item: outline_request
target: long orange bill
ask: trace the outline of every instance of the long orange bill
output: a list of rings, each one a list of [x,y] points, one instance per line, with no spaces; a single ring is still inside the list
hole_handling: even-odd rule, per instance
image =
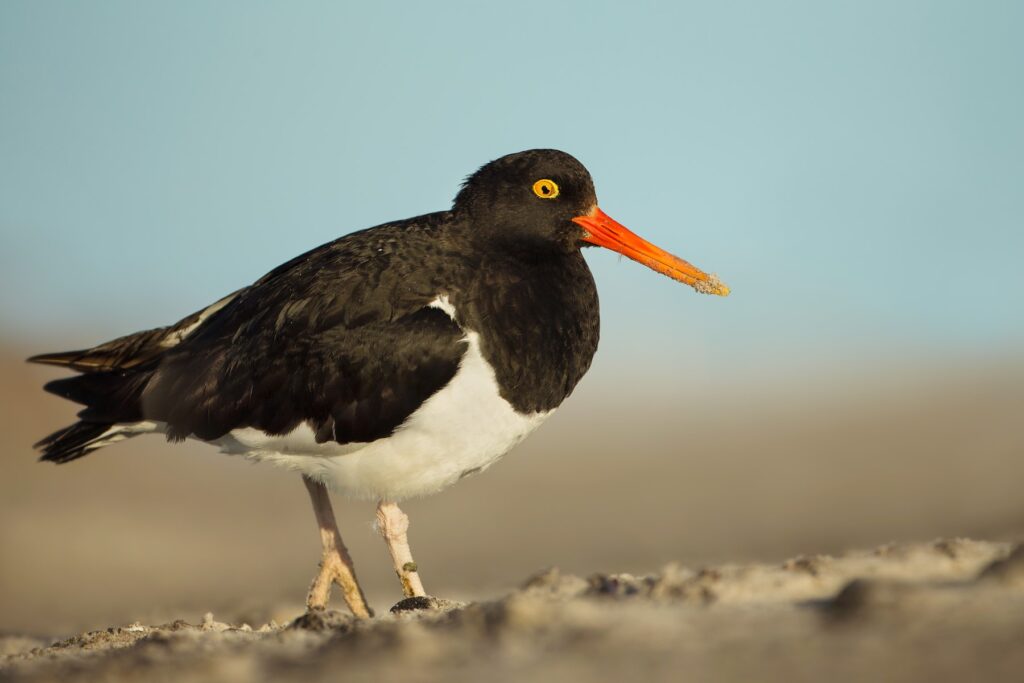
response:
[[[624,227],[595,206],[591,213],[571,219],[577,224],[584,228],[587,234],[583,237],[584,241],[616,251],[660,273],[691,286],[700,293],[728,296],[730,289],[713,274],[707,274],[689,263],[650,243]]]

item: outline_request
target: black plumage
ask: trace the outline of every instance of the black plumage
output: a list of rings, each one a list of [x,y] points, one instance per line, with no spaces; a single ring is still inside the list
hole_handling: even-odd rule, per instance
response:
[[[521,414],[549,410],[562,403],[588,368],[597,347],[599,322],[596,287],[580,251],[584,231],[571,220],[597,204],[593,185],[585,168],[569,155],[552,150],[533,150],[493,161],[468,179],[450,211],[434,213],[355,232],[290,260],[251,285],[171,326],[127,336],[91,349],[33,357],[33,361],[66,366],[83,374],[49,383],[46,390],[84,405],[79,423],[41,440],[44,461],[66,462],[104,444],[103,435],[113,425],[147,420],[165,423],[168,438],[214,440],[240,427],[253,427],[269,434],[286,434],[305,421],[313,428],[318,442],[364,442],[388,436],[457,373],[467,329],[479,333],[482,354],[495,372],[501,395]],[[536,178],[552,179],[561,190],[556,202],[537,198],[530,188]],[[456,320],[431,303],[443,296],[455,308]]]

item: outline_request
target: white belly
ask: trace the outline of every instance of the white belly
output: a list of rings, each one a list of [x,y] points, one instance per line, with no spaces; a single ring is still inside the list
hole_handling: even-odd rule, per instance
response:
[[[452,381],[422,404],[391,436],[371,442],[354,444],[316,443],[312,429],[304,423],[291,433],[280,436],[269,436],[258,430],[249,428],[235,430],[214,442],[226,453],[236,453],[296,470],[320,480],[344,495],[355,498],[395,501],[435,493],[466,476],[486,469],[543,422],[553,411],[525,415],[516,412],[500,394],[494,371],[480,353],[478,334],[469,331],[464,340],[467,350]]]

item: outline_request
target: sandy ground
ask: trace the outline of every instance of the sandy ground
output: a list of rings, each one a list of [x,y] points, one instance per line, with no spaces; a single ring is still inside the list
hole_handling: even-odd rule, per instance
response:
[[[1024,546],[958,539],[911,545],[892,545],[837,557],[804,555],[780,564],[727,565],[693,571],[674,564],[647,576],[596,574],[586,578],[549,570],[528,579],[518,590],[497,599],[466,604],[399,603],[391,612],[362,622],[335,611],[306,614],[285,625],[221,622],[208,614],[201,623],[135,624],[87,633],[54,643],[16,637],[0,638],[0,679],[12,681],[88,680],[273,681],[356,680],[470,681],[491,680],[572,681],[620,681],[639,675],[645,680],[863,681],[1020,680],[1024,658]]]
[[[0,479],[0,633],[6,658],[0,679],[50,680],[70,677],[116,680],[118,671],[160,680],[317,679],[344,672],[352,679],[566,679],[621,680],[629,674],[664,680],[685,669],[696,680],[857,680],[863,673],[884,680],[999,679],[1021,668],[1024,612],[1019,580],[974,579],[1024,536],[1024,427],[1024,357],[851,368],[847,373],[783,373],[775,382],[741,376],[722,382],[620,376],[599,365],[549,423],[495,467],[435,497],[408,503],[413,549],[429,593],[469,604],[455,611],[387,615],[401,596],[383,545],[372,528],[372,504],[335,500],[339,521],[378,619],[363,625],[332,615],[330,628],[288,626],[297,615],[320,553],[311,512],[298,476],[217,454],[201,444],[168,445],[155,438],[134,439],[62,468],[36,463],[28,444],[72,419],[73,409],[38,390],[54,371],[22,363],[29,349],[0,349],[3,467]],[[528,576],[553,565],[563,572],[517,589]],[[930,538],[988,538],[934,544]],[[848,549],[880,547],[876,553],[850,553]]]

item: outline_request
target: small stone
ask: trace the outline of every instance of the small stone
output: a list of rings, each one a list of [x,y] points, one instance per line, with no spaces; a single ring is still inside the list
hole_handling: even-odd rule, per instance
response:
[[[834,618],[842,620],[903,611],[908,601],[916,592],[915,587],[899,581],[857,578],[847,583],[832,600],[825,603],[826,614]]]
[[[621,598],[640,594],[645,595],[649,594],[652,582],[643,577],[639,578],[627,573],[619,574],[599,574],[593,575],[588,579],[589,587],[588,594]]]
[[[335,610],[312,609],[292,621],[287,627],[289,629],[319,632],[324,631],[348,631],[352,626],[355,620],[355,616]]]
[[[806,573],[812,576],[818,576],[821,572],[821,556],[799,556],[790,559],[783,563],[782,567],[785,571]]]
[[[390,610],[391,613],[396,614],[423,610],[428,611],[446,612],[465,607],[467,603],[428,596],[414,596],[402,600],[395,604]]]
[[[1024,587],[1024,544],[1019,544],[1006,557],[992,562],[979,573],[978,580],[982,582],[992,582],[1014,587]]]
[[[558,567],[550,567],[531,576],[521,584],[520,589],[525,592],[539,592],[558,597],[567,598],[575,597],[582,594],[588,590],[590,584],[584,579],[572,574],[563,574]]]

